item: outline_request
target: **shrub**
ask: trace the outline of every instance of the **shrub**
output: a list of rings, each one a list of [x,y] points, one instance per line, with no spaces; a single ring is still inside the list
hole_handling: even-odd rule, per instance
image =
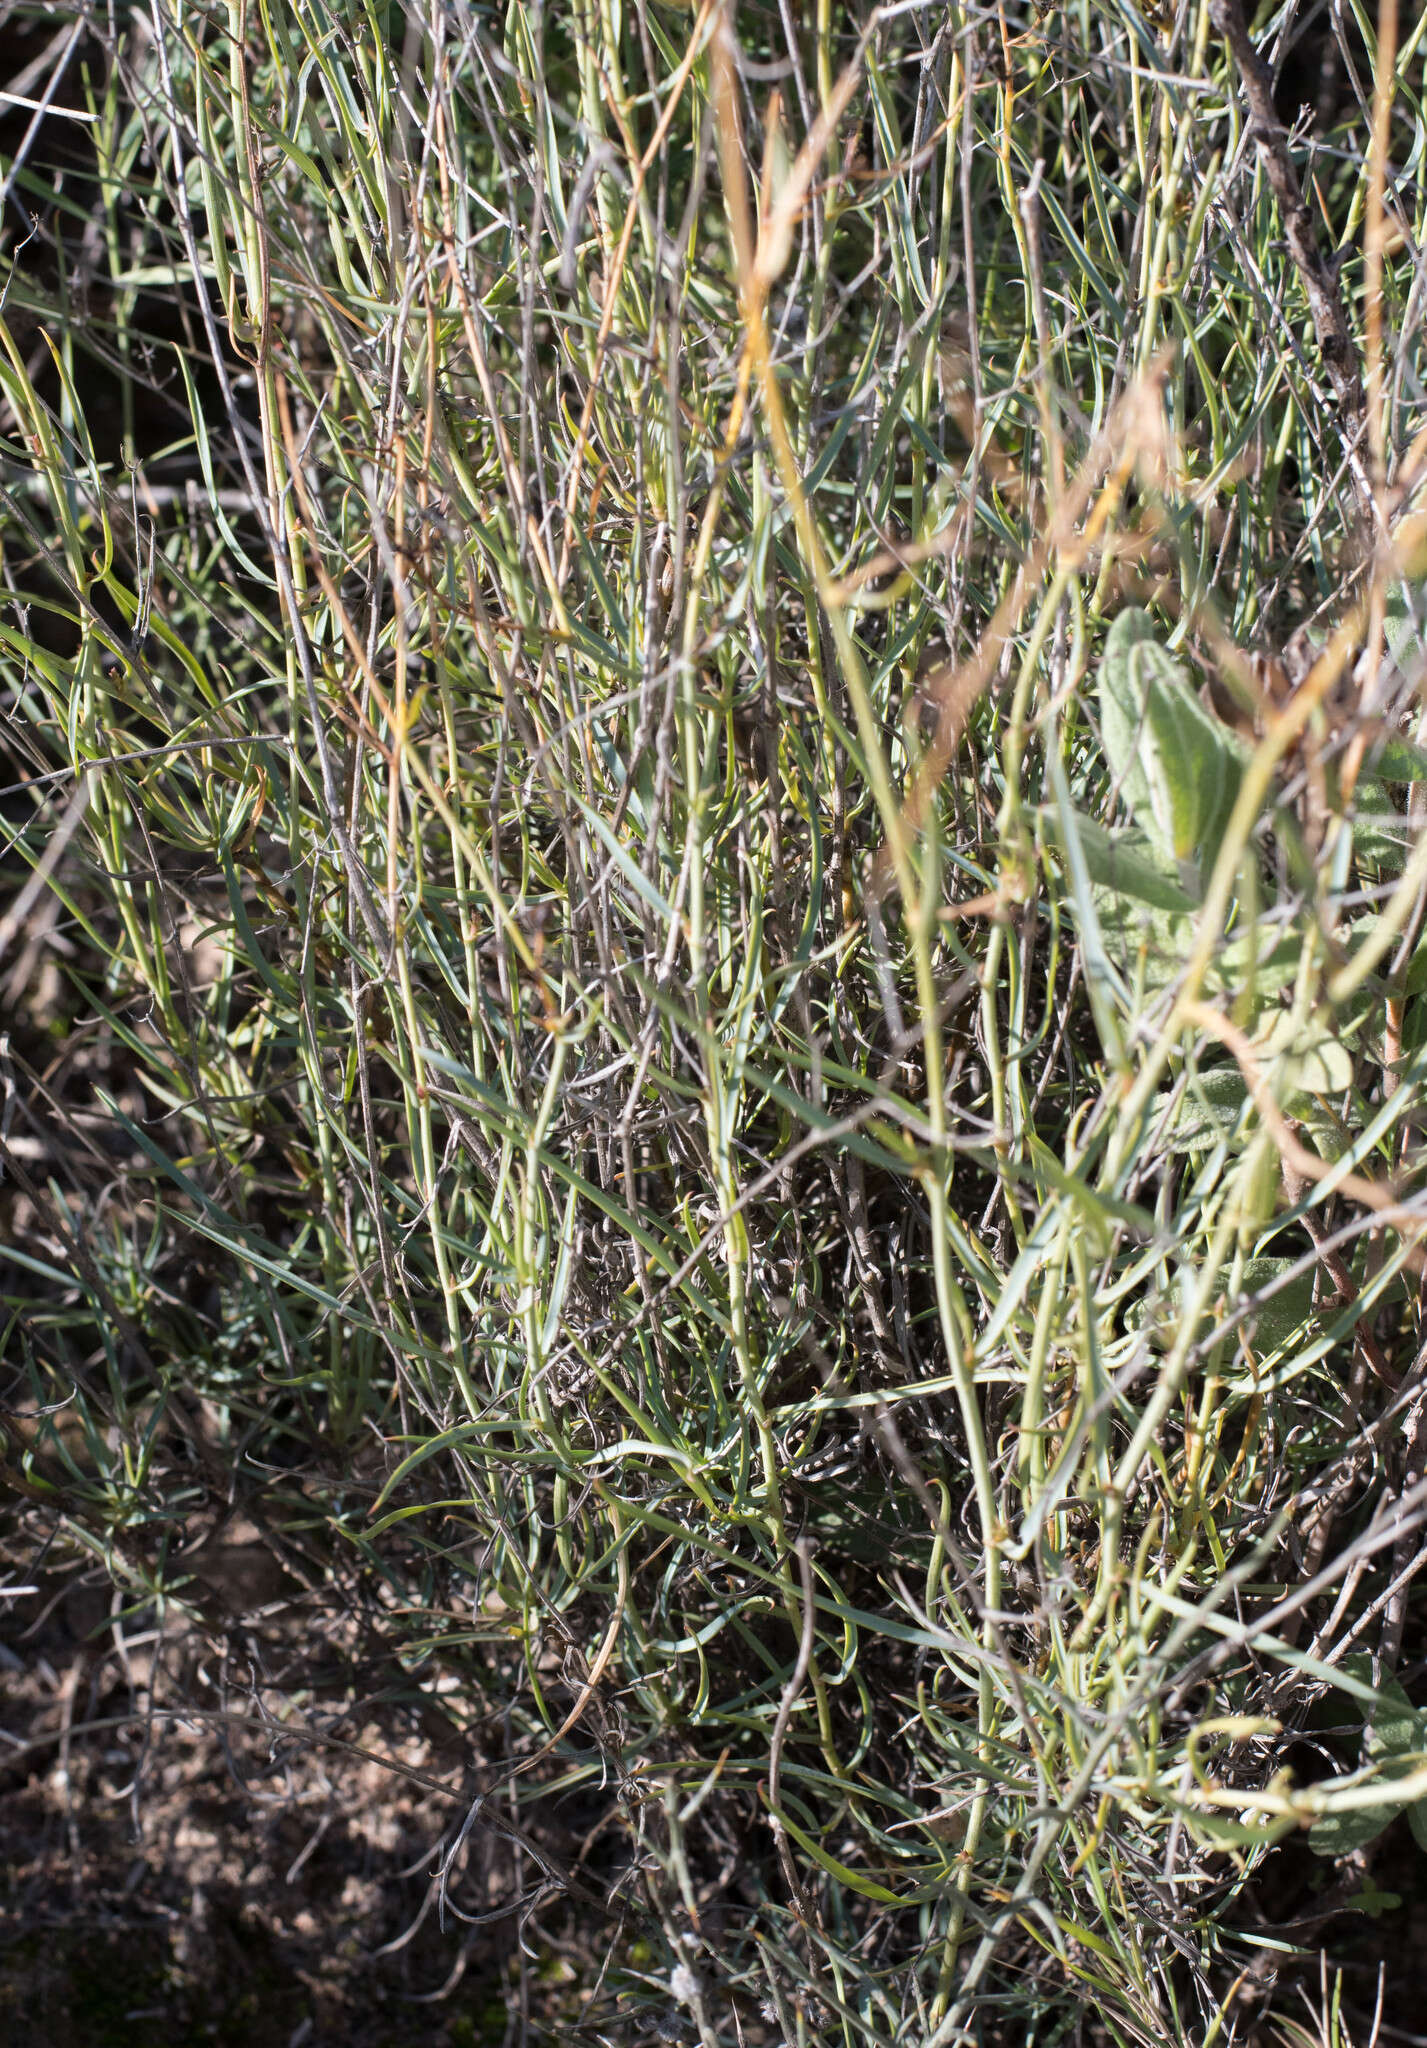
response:
[[[121,23],[47,9],[34,145],[11,153],[4,312],[4,656],[13,975],[8,1280],[13,1526],[100,1560],[134,1610],[201,1606],[190,1532],[235,1501],[288,1569],[358,1613],[406,1710],[438,1702],[465,1748],[438,1884],[456,1907],[468,1844],[493,1825],[523,1846],[527,1924],[573,1909],[591,1958],[583,2025],[800,2041],[1055,2041],[1094,2003],[1106,2039],[1208,2041],[1240,2020],[1255,1873],[1288,1836],[1346,1855],[1426,1790],[1412,1698],[1419,1525],[1423,878],[1420,244],[1420,29],[1361,54],[1368,97],[1287,138],[1235,3],[1178,13],[631,4],[403,9],[324,0],[155,5]],[[296,1735],[324,1733],[300,1667],[262,1697]],[[589,1867],[556,1865],[544,1827],[565,1801],[591,1826]]]

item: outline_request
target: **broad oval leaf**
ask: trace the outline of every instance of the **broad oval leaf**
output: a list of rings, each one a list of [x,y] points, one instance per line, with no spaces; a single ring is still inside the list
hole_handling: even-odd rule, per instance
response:
[[[1198,700],[1175,659],[1157,642],[1149,614],[1132,608],[1119,616],[1108,637],[1100,673],[1100,718],[1108,760],[1136,822],[1167,860],[1204,872],[1213,861],[1238,794],[1245,755],[1239,742]]]

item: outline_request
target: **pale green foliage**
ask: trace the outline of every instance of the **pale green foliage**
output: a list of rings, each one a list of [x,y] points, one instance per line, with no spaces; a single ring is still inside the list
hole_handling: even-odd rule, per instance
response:
[[[1099,711],[1106,756],[1124,798],[1141,829],[1170,864],[1199,877],[1212,867],[1238,796],[1247,749],[1223,723],[1202,707],[1177,663],[1159,645],[1153,620],[1141,610],[1121,612],[1110,631],[1100,667]]]
[[[30,990],[15,1094],[45,1159],[7,1289],[25,1507],[107,1566],[136,1610],[182,1615],[192,1523],[231,1498],[255,1502],[315,1585],[360,1605],[403,1709],[447,1712],[481,1775],[491,1886],[452,1895],[470,1913],[525,1882],[523,1939],[561,1929],[600,2004],[568,2011],[597,2038],[841,2043],[841,2048],[1048,2047],[1094,2016],[1108,2041],[1201,2044],[1237,2025],[1252,1875],[1342,1798],[1279,1775],[1350,1655],[1376,1656],[1371,1769],[1391,1781],[1423,1498],[1413,1487],[1427,1003],[1418,861],[1418,587],[1362,565],[1364,513],[1281,224],[1210,9],[1007,11],[743,7],[701,13],[658,5],[385,8],[338,0],[175,10],[161,1],[86,72],[94,165],[61,185],[22,166],[15,191],[56,210],[36,248],[6,246],[3,668],[16,854],[34,866],[82,789],[47,884],[65,980]],[[1363,626],[1294,734],[1249,700],[1233,733],[1206,693],[1215,653]],[[1384,266],[1384,444],[1396,462],[1416,428],[1424,193],[1400,183],[1410,236]],[[1314,195],[1355,250],[1370,182],[1359,131],[1314,156]],[[591,1858],[569,1916],[506,1820]],[[1402,53],[1395,164],[1424,136],[1410,48]]]

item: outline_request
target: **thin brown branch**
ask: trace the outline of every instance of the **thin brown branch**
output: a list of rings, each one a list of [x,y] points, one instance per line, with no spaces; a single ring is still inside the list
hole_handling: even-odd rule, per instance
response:
[[[1282,217],[1289,251],[1308,299],[1317,341],[1346,429],[1355,440],[1364,424],[1365,404],[1357,345],[1349,324],[1335,267],[1319,247],[1313,214],[1305,198],[1289,150],[1287,133],[1274,106],[1272,73],[1253,43],[1239,0],[1212,0],[1211,17],[1228,45],[1240,75],[1251,118],[1251,130]]]

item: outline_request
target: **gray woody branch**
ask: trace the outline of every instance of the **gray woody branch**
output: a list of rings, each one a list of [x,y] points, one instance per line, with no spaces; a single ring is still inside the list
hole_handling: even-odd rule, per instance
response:
[[[1288,136],[1273,104],[1273,75],[1256,48],[1246,24],[1240,0],[1211,0],[1211,18],[1229,46],[1242,79],[1251,118],[1250,132],[1259,149],[1284,225],[1289,250],[1307,295],[1319,348],[1346,428],[1355,438],[1364,418],[1364,398],[1357,350],[1339,288],[1337,266],[1324,256],[1319,245],[1313,215],[1303,195],[1288,147]]]

